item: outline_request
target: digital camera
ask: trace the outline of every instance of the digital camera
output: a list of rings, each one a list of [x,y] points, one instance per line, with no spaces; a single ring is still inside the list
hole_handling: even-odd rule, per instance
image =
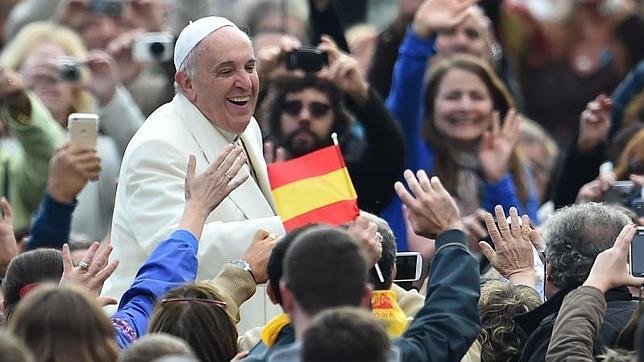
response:
[[[174,49],[174,39],[172,35],[166,32],[160,32],[156,33],[147,33],[142,35],[134,44],[132,50],[132,56],[135,61],[142,62],[150,61],[157,62],[163,62],[172,59]]]

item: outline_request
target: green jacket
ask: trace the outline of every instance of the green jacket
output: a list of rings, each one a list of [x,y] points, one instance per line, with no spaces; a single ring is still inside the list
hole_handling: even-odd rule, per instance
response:
[[[63,145],[65,141],[65,134],[59,125],[52,121],[53,119],[46,107],[33,94],[28,93],[31,109],[31,115],[17,115],[11,112],[5,104],[0,109],[0,115],[8,127],[11,134],[22,145],[22,149],[18,152],[10,154],[0,149],[0,194],[7,197],[12,206],[14,213],[14,230],[20,230],[29,226],[31,216],[37,209],[43,195],[47,180],[49,160],[57,148]]]

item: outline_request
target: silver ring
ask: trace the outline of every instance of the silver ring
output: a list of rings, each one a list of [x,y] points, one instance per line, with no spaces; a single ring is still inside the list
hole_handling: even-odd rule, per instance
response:
[[[233,176],[232,178],[228,173],[225,173],[225,176],[230,180],[232,180]]]
[[[90,266],[87,262],[83,261],[80,261],[78,265],[78,266],[82,271],[86,271],[88,270]]]

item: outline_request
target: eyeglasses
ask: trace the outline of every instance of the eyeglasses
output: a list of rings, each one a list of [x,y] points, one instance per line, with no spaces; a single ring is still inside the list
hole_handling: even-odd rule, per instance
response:
[[[197,302],[210,304],[214,304],[222,308],[226,308],[227,304],[224,302],[218,300],[199,298],[170,298],[161,300],[161,304],[180,302]]]
[[[315,101],[311,101],[313,102],[308,103],[308,109],[311,115],[316,118],[320,118],[325,116],[331,110],[331,106],[327,104]],[[303,102],[299,100],[294,100],[290,101],[286,101],[282,107],[283,111],[292,116],[296,116],[299,115],[303,107]]]

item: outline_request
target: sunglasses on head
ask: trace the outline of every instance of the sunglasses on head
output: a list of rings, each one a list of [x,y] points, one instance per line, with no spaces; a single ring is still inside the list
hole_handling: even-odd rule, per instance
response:
[[[308,109],[310,113],[313,117],[318,118],[325,116],[330,111],[331,107],[330,105],[319,102],[313,101],[308,104]],[[303,107],[302,101],[298,100],[293,100],[289,101],[285,101],[283,107],[283,111],[292,116],[296,116],[299,115]]]
[[[163,304],[171,303],[184,302],[197,302],[210,304],[214,304],[222,308],[226,308],[226,303],[218,300],[209,299],[197,298],[169,298],[161,300],[162,305]]]

